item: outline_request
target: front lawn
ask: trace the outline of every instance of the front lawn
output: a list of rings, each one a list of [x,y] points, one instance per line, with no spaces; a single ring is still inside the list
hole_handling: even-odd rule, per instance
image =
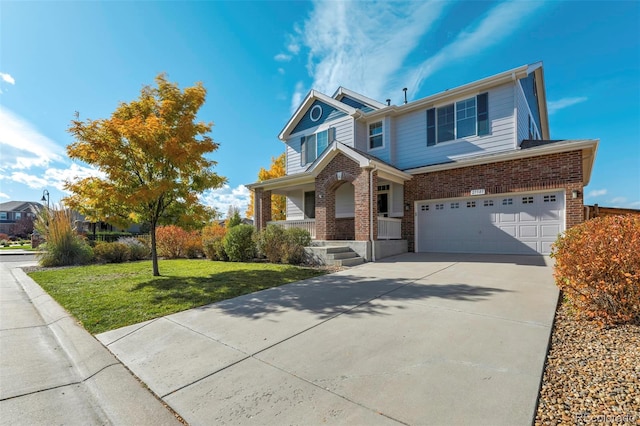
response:
[[[207,260],[190,260],[179,259],[160,261],[159,266],[162,277],[152,277],[151,261],[86,266],[36,271],[28,274],[59,303],[77,318],[88,331],[95,334],[196,307],[323,274],[321,270],[284,265],[257,263],[214,262]]]

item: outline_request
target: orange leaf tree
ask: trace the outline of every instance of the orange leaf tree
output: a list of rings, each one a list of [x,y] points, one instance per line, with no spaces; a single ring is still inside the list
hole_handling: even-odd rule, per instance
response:
[[[68,130],[76,140],[66,148],[69,157],[80,160],[95,167],[102,172],[102,177],[90,177],[72,182],[67,181],[65,186],[72,194],[64,200],[66,205],[79,211],[93,221],[101,220],[124,226],[131,223],[146,223],[150,224],[153,276],[159,276],[156,243],[156,229],[158,224],[209,219],[212,211],[198,201],[198,194],[205,190],[220,187],[227,180],[210,170],[217,164],[204,156],[218,149],[218,145],[208,134],[214,124],[196,121],[197,112],[205,102],[206,90],[201,83],[183,90],[160,74],[156,78],[156,86],[144,86],[138,99],[128,103],[121,103],[108,119],[90,120],[73,120]]]
[[[267,170],[262,167],[258,173],[258,181],[263,181],[280,177],[285,176],[286,172],[285,167],[286,153],[282,153],[279,157],[272,157],[270,169]],[[284,220],[286,217],[286,197],[282,195],[272,195],[271,203],[272,209],[272,220]],[[246,213],[246,218],[252,218],[254,215],[254,194],[253,190],[250,194],[250,201]]]

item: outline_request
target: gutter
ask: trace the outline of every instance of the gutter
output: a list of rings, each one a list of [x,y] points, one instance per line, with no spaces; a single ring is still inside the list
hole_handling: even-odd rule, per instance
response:
[[[366,166],[369,171],[370,200],[370,232],[371,252],[371,261],[374,262],[376,261],[375,250],[374,229],[373,226],[373,219],[374,215],[373,210],[373,172],[378,168],[374,165],[372,166]]]

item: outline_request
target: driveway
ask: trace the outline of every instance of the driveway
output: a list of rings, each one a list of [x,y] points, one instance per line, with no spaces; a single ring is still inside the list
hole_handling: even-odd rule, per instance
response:
[[[551,261],[546,257],[526,256],[419,254],[410,253],[332,274],[271,289],[116,330],[97,336],[124,364],[190,424],[444,424],[530,425],[533,417],[558,295],[552,279]]]

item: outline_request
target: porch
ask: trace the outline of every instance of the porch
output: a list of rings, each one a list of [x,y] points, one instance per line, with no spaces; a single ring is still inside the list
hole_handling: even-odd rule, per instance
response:
[[[377,220],[377,240],[398,240],[402,238],[401,229],[402,220],[400,218],[378,217]],[[316,239],[316,219],[304,219],[302,220],[269,221],[266,225],[273,224],[279,226],[285,229],[298,228],[306,230],[311,236],[312,240]]]

